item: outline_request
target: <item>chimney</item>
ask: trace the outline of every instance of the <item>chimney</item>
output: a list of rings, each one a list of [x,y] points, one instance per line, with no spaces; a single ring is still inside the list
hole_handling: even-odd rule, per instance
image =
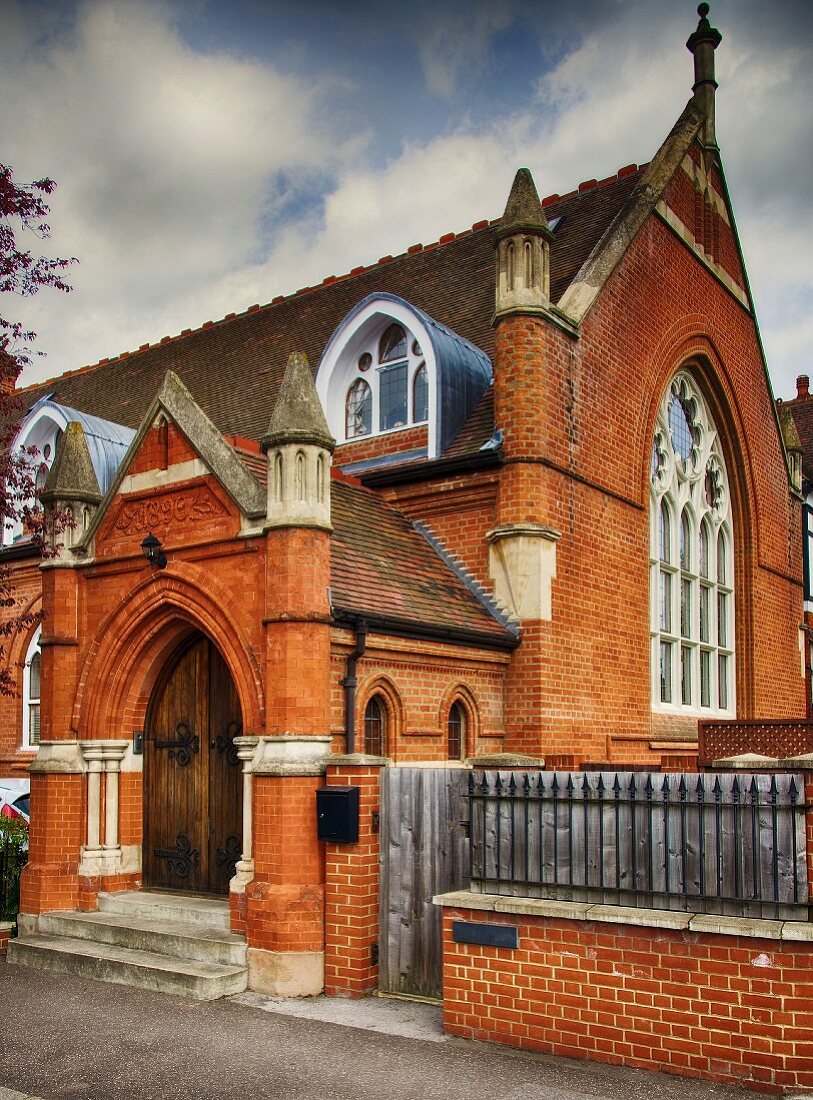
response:
[[[702,131],[702,140],[704,145],[716,148],[715,119],[715,92],[718,86],[715,78],[714,53],[722,38],[720,32],[711,26],[708,20],[709,7],[708,3],[701,3],[697,9],[700,20],[697,28],[685,44],[694,57],[694,101],[705,116],[705,121]]]
[[[809,395],[809,376],[805,374],[797,376],[796,382],[797,392],[797,398],[808,397]]]

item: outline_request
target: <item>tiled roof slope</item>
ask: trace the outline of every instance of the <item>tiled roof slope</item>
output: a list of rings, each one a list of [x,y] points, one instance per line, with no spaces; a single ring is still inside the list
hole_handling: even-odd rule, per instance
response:
[[[417,247],[400,256],[344,276],[229,318],[71,373],[22,391],[26,408],[48,392],[61,403],[134,428],[139,425],[168,368],[177,373],[195,399],[222,432],[260,439],[266,430],[289,354],[303,350],[315,370],[327,340],[350,308],[369,293],[384,291],[403,297],[486,352],[493,356],[494,254],[495,225],[482,222],[476,230],[444,237],[437,245]],[[638,181],[643,169],[628,171],[559,199],[543,200],[548,220],[560,217],[552,249],[551,296],[557,302]]]
[[[477,452],[492,438],[494,429],[494,394],[492,385],[485,391],[476,408],[444,454],[444,458],[454,458],[472,454]]]
[[[331,582],[334,608],[369,617],[384,616],[452,631],[472,631],[511,646],[515,639],[473,595],[460,578],[447,566],[410,522],[400,513],[384,504],[372,491],[335,479],[332,483],[331,518],[334,528],[331,544]]]
[[[803,458],[803,475],[806,480],[813,481],[813,395],[809,393],[784,402],[784,406],[791,410],[794,422],[804,451]]]
[[[331,520],[334,529],[331,541],[331,582],[333,606],[338,610],[369,617],[386,616],[416,624],[454,631],[471,631],[511,646],[516,639],[490,613],[403,514],[384,503],[377,494],[347,480],[334,477],[331,481]],[[267,461],[265,456],[236,445],[235,452],[259,483],[267,484]]]

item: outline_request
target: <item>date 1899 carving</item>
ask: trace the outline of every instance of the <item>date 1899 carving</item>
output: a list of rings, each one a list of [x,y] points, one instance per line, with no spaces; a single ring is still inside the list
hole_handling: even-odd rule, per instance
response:
[[[113,526],[114,532],[122,534],[130,534],[179,522],[205,521],[224,514],[225,510],[220,501],[205,487],[182,494],[175,494],[124,504]]]

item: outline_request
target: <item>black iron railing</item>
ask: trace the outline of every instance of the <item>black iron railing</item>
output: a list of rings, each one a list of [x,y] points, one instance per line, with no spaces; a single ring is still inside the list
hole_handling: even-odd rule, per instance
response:
[[[617,772],[580,773],[510,772],[473,772],[469,778],[472,889],[485,892],[755,917],[807,920],[808,898],[803,783],[799,775],[720,775]]]

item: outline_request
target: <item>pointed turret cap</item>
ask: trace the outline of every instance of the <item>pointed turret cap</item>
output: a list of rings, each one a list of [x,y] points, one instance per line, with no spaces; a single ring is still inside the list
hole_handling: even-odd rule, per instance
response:
[[[788,452],[794,452],[803,453],[804,449],[793,416],[792,411],[787,405],[779,405],[778,409],[780,426],[785,447]]]
[[[98,504],[102,497],[82,425],[77,422],[69,422],[58,445],[53,463],[48,475],[41,499],[45,502],[63,502],[78,501],[91,504]]]
[[[515,176],[498,232],[498,239],[521,232],[540,233],[551,236],[551,230],[541,204],[531,172],[528,168],[519,168]]]
[[[315,386],[313,376],[306,356],[298,351],[289,356],[285,373],[271,418],[268,431],[262,441],[262,448],[266,451],[273,446],[286,443],[312,444],[333,451],[336,443],[330,433]]]

